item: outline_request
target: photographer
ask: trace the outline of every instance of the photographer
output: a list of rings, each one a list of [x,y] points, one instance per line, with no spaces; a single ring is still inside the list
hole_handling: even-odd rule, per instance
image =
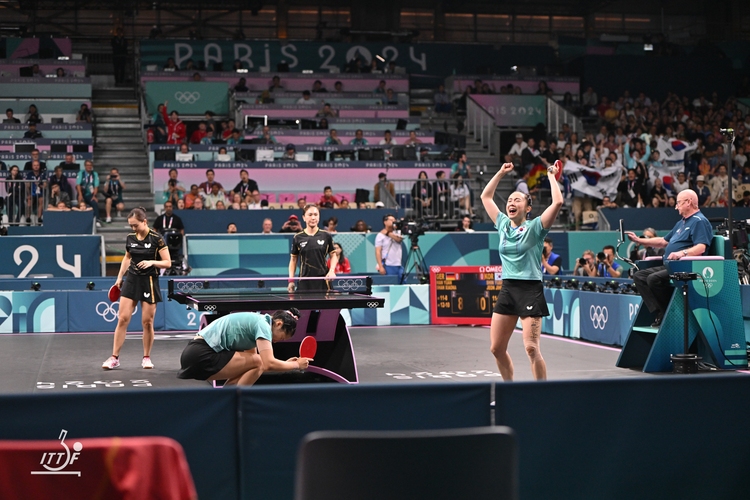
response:
[[[376,268],[379,273],[385,275],[397,275],[400,284],[403,275],[402,254],[402,247],[401,243],[403,239],[399,231],[394,229],[395,217],[391,214],[386,214],[383,219],[384,228],[376,235],[375,244]]]
[[[177,169],[173,168],[169,170],[169,179],[164,187],[164,193],[165,201],[171,201],[175,205],[179,199],[183,198],[186,190],[183,184],[177,179],[178,175]]]
[[[112,168],[108,180],[106,189],[104,194],[105,198],[105,203],[106,223],[112,223],[111,215],[112,207],[116,208],[118,217],[121,217],[121,213],[124,209],[124,205],[122,196],[122,192],[125,188],[125,183],[119,178],[119,172],[117,168]]]
[[[562,260],[561,256],[553,252],[553,243],[550,237],[545,237],[542,252],[542,273],[548,275],[555,275],[559,274],[562,268]]]
[[[597,277],[596,259],[593,250],[587,250],[583,252],[582,257],[577,260],[572,273],[577,276]]]
[[[615,250],[612,245],[608,245],[603,248],[603,251],[597,254],[597,271],[596,276],[601,277],[619,278],[622,273],[622,267],[614,259]]]

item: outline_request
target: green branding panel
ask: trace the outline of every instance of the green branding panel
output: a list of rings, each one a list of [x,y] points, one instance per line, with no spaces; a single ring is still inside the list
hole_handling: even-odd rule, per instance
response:
[[[224,115],[228,114],[229,109],[228,98],[228,84],[223,82],[198,82],[188,81],[184,82],[164,81],[146,83],[146,100],[148,111],[151,115],[156,112],[158,104],[168,101],[168,111],[177,110],[180,114],[197,115],[202,115],[208,110],[212,111],[217,114]]]

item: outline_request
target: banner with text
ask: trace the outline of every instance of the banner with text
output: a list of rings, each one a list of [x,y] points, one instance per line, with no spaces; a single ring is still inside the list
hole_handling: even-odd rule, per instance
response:
[[[32,277],[36,275],[51,275],[55,277],[69,277],[102,276],[101,258],[102,236],[68,236],[8,236],[0,239],[0,274],[12,275],[17,278]]]
[[[546,124],[546,96],[540,96],[508,95],[492,95],[472,94],[471,98],[492,115],[495,117],[496,125],[506,127],[535,127],[538,123]]]
[[[190,58],[196,63],[204,63],[206,68],[211,69],[221,63],[223,70],[231,70],[234,60],[240,60],[245,68],[253,72],[274,72],[281,61],[289,65],[289,72],[301,72],[307,70],[324,73],[344,71],[345,64],[358,56],[364,61],[364,66],[369,66],[373,58],[379,56],[387,62],[393,61],[410,74],[436,74],[446,76],[454,72],[458,74],[474,73],[478,66],[486,66],[496,53],[492,45],[435,44],[363,43],[289,42],[253,40],[234,41],[230,40],[210,40],[206,41],[190,40],[171,41],[163,40],[142,40],[140,44],[140,59],[143,70],[149,65],[157,65],[160,70],[171,56],[182,69]]]

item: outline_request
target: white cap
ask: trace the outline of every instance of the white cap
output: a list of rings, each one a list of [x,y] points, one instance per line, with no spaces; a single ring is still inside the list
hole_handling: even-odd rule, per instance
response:
[[[375,207],[377,208],[381,208],[385,207],[384,203],[381,201],[379,201],[375,203]]]
[[[703,175],[699,175],[696,177],[696,181],[705,181],[705,177]]]

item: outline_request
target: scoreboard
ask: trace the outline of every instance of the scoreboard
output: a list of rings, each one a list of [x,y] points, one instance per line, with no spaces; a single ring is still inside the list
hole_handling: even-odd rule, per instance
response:
[[[502,265],[494,266],[431,266],[430,273],[431,324],[478,325],[489,325],[491,320],[493,308],[497,300],[498,293],[502,286],[501,273]]]

